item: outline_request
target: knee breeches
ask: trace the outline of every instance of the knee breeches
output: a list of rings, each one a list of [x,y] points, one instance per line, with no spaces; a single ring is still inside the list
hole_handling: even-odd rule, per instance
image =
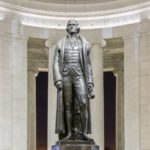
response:
[[[63,97],[64,101],[65,109],[71,111],[74,103],[74,100],[77,100],[79,105],[80,109],[86,110],[87,106],[87,93],[86,89],[85,80],[83,75],[76,75],[74,76],[66,75],[64,76],[63,77]]]

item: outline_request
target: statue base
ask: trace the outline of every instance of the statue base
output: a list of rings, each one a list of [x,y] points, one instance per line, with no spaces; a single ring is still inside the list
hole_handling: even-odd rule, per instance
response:
[[[60,141],[56,142],[56,144],[52,146],[52,150],[99,150],[99,146],[98,145],[94,145],[96,144],[92,141],[87,141],[73,140],[70,140],[66,141]]]

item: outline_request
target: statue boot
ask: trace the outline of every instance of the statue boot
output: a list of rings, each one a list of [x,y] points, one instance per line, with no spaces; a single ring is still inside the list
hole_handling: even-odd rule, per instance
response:
[[[91,141],[92,139],[88,137],[87,133],[88,129],[88,114],[86,105],[85,103],[82,107],[81,117],[82,123],[82,128],[83,128],[82,132],[83,130],[82,135],[82,139],[87,141]]]
[[[62,139],[64,141],[68,140],[72,140],[72,119],[71,121],[72,116],[70,111],[66,111],[66,126],[67,132],[67,136]]]

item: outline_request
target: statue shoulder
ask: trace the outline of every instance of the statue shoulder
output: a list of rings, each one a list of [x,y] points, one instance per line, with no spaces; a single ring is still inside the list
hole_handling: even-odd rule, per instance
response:
[[[64,44],[65,38],[61,39],[57,42],[57,44],[56,45],[58,49],[61,49],[63,42]]]

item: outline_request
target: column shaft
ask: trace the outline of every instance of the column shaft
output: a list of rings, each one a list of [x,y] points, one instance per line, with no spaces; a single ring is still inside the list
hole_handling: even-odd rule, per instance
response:
[[[32,71],[28,71],[28,150],[36,150],[36,73]]]
[[[91,59],[93,71],[94,79],[94,88],[95,94],[96,96],[94,100],[91,100],[91,108],[92,126],[92,137],[96,142],[96,144],[100,145],[100,149],[103,150],[104,148],[104,109],[103,92],[103,56],[102,47],[101,49],[100,44],[93,44],[91,52]]]
[[[15,36],[11,32],[7,31],[3,32],[2,30],[0,39],[1,38],[0,42],[1,46],[0,51],[1,55],[0,56],[0,86],[1,84],[0,91],[0,104],[1,102],[0,109],[1,110],[0,117],[0,149],[3,150],[21,150],[19,149],[26,150],[27,148],[27,39],[23,39],[23,35],[19,35]]]
[[[146,150],[150,149],[150,113],[150,33],[145,32],[141,35],[140,42],[140,78],[140,150]],[[146,23],[144,26],[147,24],[149,30],[149,24]]]
[[[124,39],[124,118],[125,138],[125,150],[139,150],[139,98],[140,100],[139,91],[140,90],[139,83],[139,52],[139,36],[137,35],[134,36],[136,37],[126,37],[126,39]]]
[[[12,35],[1,32],[0,33],[0,150],[12,150],[12,133],[13,129],[12,128],[13,116],[12,111],[13,113],[13,89],[12,91],[13,87],[12,76],[13,78],[12,72],[13,68],[12,67],[12,57],[11,40],[11,36]]]
[[[58,136],[59,135],[55,134],[55,127],[56,113],[56,109],[57,97],[56,88],[54,87],[53,80],[53,71],[52,67],[53,59],[54,52],[54,48],[52,47],[53,48],[49,48],[49,65],[48,69],[49,67],[48,78],[48,149],[51,149],[51,146],[55,144],[56,141],[58,141]]]
[[[116,150],[124,150],[124,77],[123,72],[121,69],[116,71],[118,72],[114,75],[116,75]]]

